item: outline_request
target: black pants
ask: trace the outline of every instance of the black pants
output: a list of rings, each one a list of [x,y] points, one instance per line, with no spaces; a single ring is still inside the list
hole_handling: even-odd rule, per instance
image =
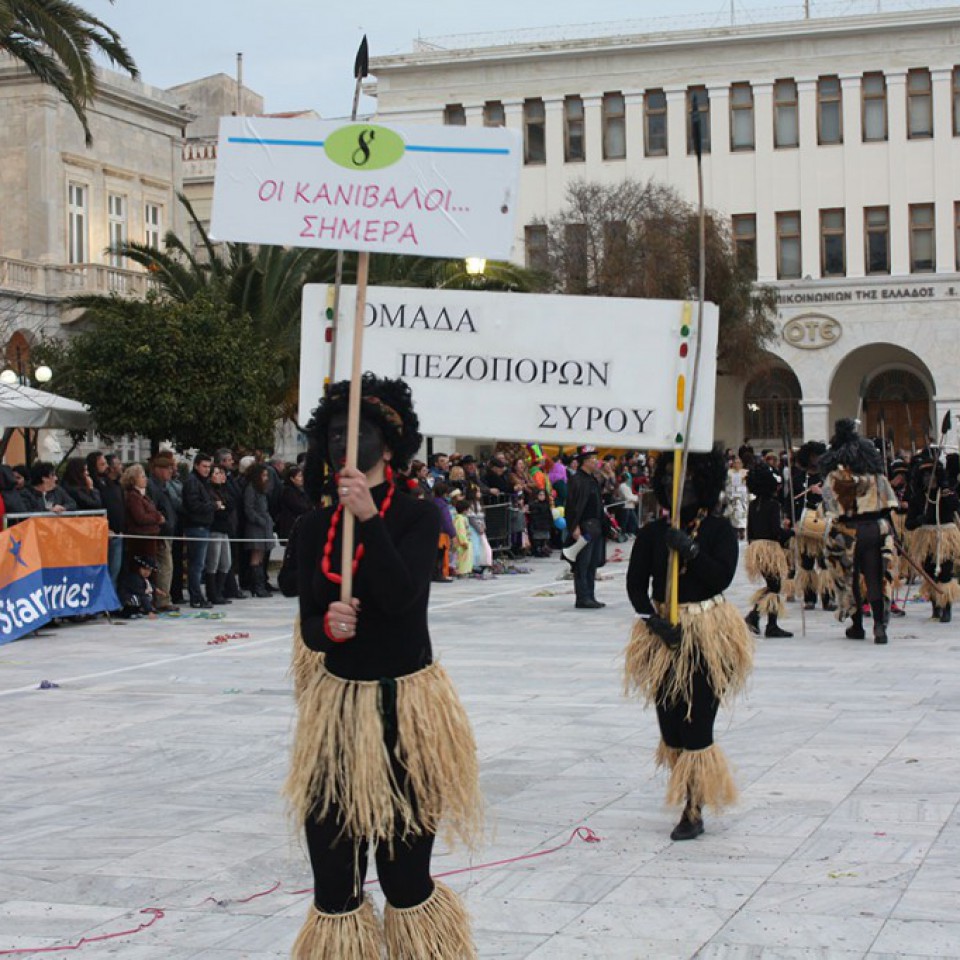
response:
[[[662,738],[669,748],[695,751],[704,749],[714,744],[713,729],[720,702],[714,692],[702,665],[694,673],[692,687],[692,708],[687,719],[688,704],[680,700],[665,704],[657,703],[657,716]]]
[[[358,908],[362,900],[362,891],[368,863],[369,845],[364,839],[359,841],[341,835],[342,823],[338,812],[330,811],[322,821],[309,816],[305,825],[306,837],[314,878],[314,903],[319,911],[329,914],[346,913]],[[383,893],[390,904],[398,908],[412,907],[425,901],[433,891],[434,885],[430,875],[430,861],[435,838],[432,833],[407,838],[395,837],[391,848],[386,844],[377,845],[375,856],[377,873]]]
[[[873,608],[882,607],[884,602],[883,582],[884,574],[883,558],[881,553],[882,541],[879,524],[876,520],[858,523],[855,543],[852,586],[858,612],[864,601],[861,588],[860,577],[865,579],[867,591],[867,599]]]
[[[585,601],[595,599],[595,588],[596,572],[600,565],[601,551],[605,548],[601,535],[596,535],[578,555],[574,564],[574,581],[576,602],[581,603]]]

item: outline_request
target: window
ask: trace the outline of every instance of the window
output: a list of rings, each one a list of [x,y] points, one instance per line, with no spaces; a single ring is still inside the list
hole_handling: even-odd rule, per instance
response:
[[[527,99],[524,103],[523,113],[524,117],[524,159],[526,164],[538,164],[546,162],[545,138],[545,110],[543,101],[539,99]]]
[[[68,186],[68,262],[72,264],[86,263],[88,259],[88,240],[87,236],[88,222],[87,212],[88,194],[88,186],[71,182]]]
[[[843,142],[842,99],[842,92],[839,77],[834,76],[819,77],[817,90],[818,96],[818,141],[820,145],[839,144]]]
[[[564,156],[565,162],[579,162],[585,160],[584,118],[583,100],[578,96],[567,96],[564,102]]]
[[[603,96],[602,109],[602,126],[603,156],[604,160],[619,159],[624,159],[626,154],[625,100],[622,93],[608,93]]]
[[[527,269],[542,271],[547,271],[549,267],[548,256],[548,232],[547,227],[544,223],[525,226],[525,260]]]
[[[796,279],[801,277],[802,272],[800,220],[800,215],[799,211],[776,213],[777,235],[777,263],[778,279]]]
[[[889,221],[889,207],[869,207],[865,209],[865,265],[867,274],[890,274],[890,244]]]
[[[820,219],[821,277],[841,277],[846,275],[845,248],[845,212],[841,209],[821,210]]]
[[[572,294],[581,294],[587,292],[588,267],[587,250],[588,233],[586,224],[565,224],[564,229],[564,254],[565,282],[566,292]]]
[[[449,125],[466,126],[466,120],[465,107],[461,104],[447,104],[444,110],[444,124]]]
[[[734,83],[730,89],[730,124],[731,136],[730,147],[731,151],[751,151],[755,149],[754,101],[752,88],[749,83]]]
[[[864,142],[879,141],[887,141],[887,99],[885,78],[882,73],[868,73],[863,76],[861,89],[862,97],[862,138]]]
[[[774,143],[777,148],[798,147],[799,141],[797,86],[795,81],[791,79],[777,81],[774,86]]]
[[[645,156],[659,156],[666,155],[668,151],[667,138],[667,104],[665,92],[661,89],[647,91],[644,100],[645,128]]]
[[[929,138],[933,136],[932,88],[929,69],[923,68],[908,71],[907,82],[908,138],[913,139]]]
[[[745,267],[752,278],[756,279],[757,274],[756,253],[757,249],[756,240],[756,216],[752,214],[745,214],[732,216],[732,228],[734,245],[737,262]]]
[[[503,105],[501,101],[488,101],[484,104],[483,111],[483,123],[485,127],[505,127],[505,114]]]
[[[163,222],[162,209],[161,205],[152,203],[146,203],[144,216],[145,226],[145,244],[159,250],[161,241],[163,228]]]
[[[936,267],[935,234],[934,229],[934,204],[912,204],[909,209],[910,217],[910,260],[912,273],[933,272]]]
[[[126,242],[127,238],[127,205],[125,196],[117,194],[108,194],[108,229],[109,243],[111,250],[109,257],[110,264],[115,267],[123,267],[125,258],[112,249]]]
[[[702,153],[709,153],[711,149],[709,95],[706,86],[688,87],[687,94],[687,153],[692,155],[695,151],[693,128],[693,112],[695,108],[699,116]]]
[[[776,367],[752,380],[745,387],[744,404],[744,426],[746,435],[756,438],[782,438],[787,435],[797,440],[803,438],[803,421],[801,403],[802,392],[798,378],[791,370],[781,367]]]
[[[960,67],[955,67],[952,73],[952,104],[953,136],[960,136]]]

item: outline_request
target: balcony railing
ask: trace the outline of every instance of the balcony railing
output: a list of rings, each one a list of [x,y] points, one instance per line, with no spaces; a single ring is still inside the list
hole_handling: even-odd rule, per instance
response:
[[[134,298],[143,298],[155,284],[154,278],[142,271],[126,269],[103,264],[92,264],[51,265],[0,257],[0,291],[6,290],[54,299],[61,299],[81,294],[112,294]]]

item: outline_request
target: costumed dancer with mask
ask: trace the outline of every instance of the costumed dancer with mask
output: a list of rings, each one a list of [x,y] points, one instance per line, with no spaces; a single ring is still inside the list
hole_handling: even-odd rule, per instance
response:
[[[872,613],[874,640],[878,645],[887,643],[887,627],[893,580],[893,543],[890,513],[899,503],[884,473],[881,454],[871,442],[858,435],[854,419],[840,419],[837,423],[829,449],[820,457],[820,468],[826,479],[823,492],[825,509],[831,520],[827,542],[827,558],[835,586],[839,621],[851,617],[853,623],[845,632],[849,639],[864,640],[862,576]]]
[[[671,840],[691,840],[703,833],[703,806],[719,810],[737,800],[736,786],[725,755],[714,741],[714,723],[719,706],[728,704],[743,687],[752,668],[754,643],[738,610],[722,596],[735,576],[738,557],[738,538],[729,521],[715,512],[726,474],[723,456],[717,450],[708,454],[689,454],[687,477],[681,495],[679,530],[671,527],[668,518],[655,519],[640,529],[633,547],[627,575],[628,598],[639,615],[625,653],[625,692],[641,694],[647,703],[655,704],[661,736],[655,761],[670,770],[667,804],[683,806],[682,816],[671,834]],[[671,626],[665,604],[670,549],[679,553],[679,625]],[[673,466],[672,457],[659,457],[652,484],[660,504],[670,510]]]
[[[819,597],[824,611],[834,611],[836,606],[833,600],[833,583],[827,571],[825,548],[827,524],[822,505],[822,478],[819,467],[819,459],[828,447],[820,441],[808,441],[798,449],[793,468],[793,501],[788,513],[796,532],[801,569],[796,573],[796,591],[801,594],[807,611],[815,609]]]
[[[431,853],[438,830],[473,847],[478,839],[482,818],[475,742],[471,727],[451,681],[433,657],[426,610],[440,529],[436,507],[394,486],[392,470],[405,468],[422,441],[407,383],[364,374],[357,469],[345,468],[349,381],[329,386],[308,427],[310,446],[306,464],[306,489],[314,503],[332,492],[338,503],[306,514],[298,525],[297,554],[301,641],[295,653],[293,667],[298,717],[291,767],[284,791],[298,822],[303,824],[314,878],[314,901],[292,951],[294,960],[378,960],[385,954],[393,960],[476,958],[467,914],[457,895],[430,876]],[[345,506],[356,517],[353,596],[349,604],[340,600],[342,526]],[[386,904],[382,925],[363,889],[369,855],[373,855]]]
[[[794,635],[780,627],[778,621],[785,611],[781,591],[788,569],[784,548],[795,533],[784,527],[779,492],[779,478],[763,460],[750,469],[747,478],[747,486],[754,498],[748,506],[746,568],[749,579],[753,582],[763,580],[766,584],[752,596],[752,609],[745,619],[752,633],[759,635],[760,616],[766,616],[765,638],[789,638]]]
[[[926,448],[918,455],[906,523],[907,529],[911,531],[910,546],[911,555],[938,586],[935,590],[925,578],[920,586],[920,596],[932,603],[932,619],[949,624],[952,619],[952,604],[960,598],[960,587],[954,578],[954,563],[960,556],[960,530],[953,519],[960,509],[955,483],[951,479],[934,450]]]

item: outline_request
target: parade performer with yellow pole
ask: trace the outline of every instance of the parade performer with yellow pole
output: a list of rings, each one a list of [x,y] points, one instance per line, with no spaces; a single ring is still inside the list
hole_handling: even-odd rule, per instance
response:
[[[698,110],[695,103],[693,120],[700,184],[701,242],[699,307],[696,346],[689,391],[686,378],[681,372],[677,385],[678,434],[674,455],[659,457],[652,484],[660,503],[670,511],[670,518],[653,521],[642,528],[635,539],[627,575],[627,591],[638,617],[625,653],[625,689],[655,704],[661,737],[655,760],[671,772],[666,802],[684,807],[670,838],[677,841],[694,839],[704,832],[703,807],[721,809],[735,801],[737,792],[726,757],[714,740],[713,731],[717,710],[742,689],[753,665],[753,641],[739,612],[722,595],[734,578],[738,559],[738,538],[728,520],[718,515],[716,508],[727,472],[720,452],[690,453],[688,440],[693,416],[702,332],[705,276],[704,217]],[[688,358],[691,309],[685,304],[680,333],[680,358]]]

